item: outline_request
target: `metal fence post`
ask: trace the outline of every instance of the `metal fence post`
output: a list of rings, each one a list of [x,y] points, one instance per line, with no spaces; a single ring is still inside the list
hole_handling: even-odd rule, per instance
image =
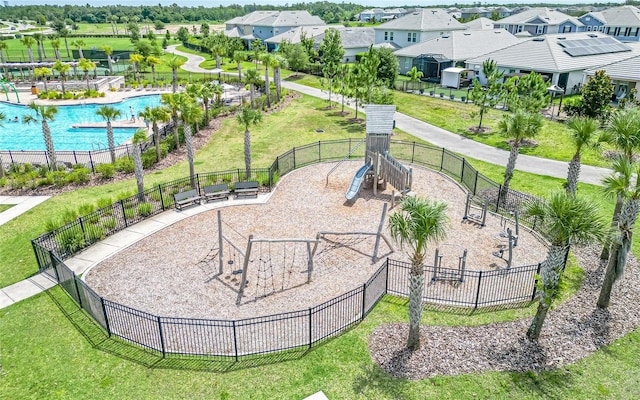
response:
[[[128,227],[127,219],[126,217],[125,208],[123,202],[123,200],[120,200],[121,209],[123,217],[124,223],[125,223],[125,227]]]
[[[78,162],[77,158],[77,154],[75,150],[73,152],[74,160],[74,164],[77,164]]]
[[[235,360],[237,363],[238,359],[238,350],[237,339],[236,322],[237,321],[233,320],[233,332],[234,344]]]
[[[296,147],[293,147],[292,151],[293,159],[293,168],[295,171],[296,167]]]
[[[464,177],[465,165],[466,161],[463,157],[462,161],[460,177],[460,182],[463,183],[464,183]]]
[[[309,331],[309,337],[308,335],[309,341],[309,348],[313,347],[312,346],[313,341],[312,336],[312,308],[309,308],[309,321],[308,325]]]
[[[473,191],[474,192],[472,192],[475,196],[477,188],[477,184],[479,172],[476,169],[475,176]]]
[[[318,162],[321,162],[322,161],[321,152],[321,141],[318,141]]]
[[[537,294],[537,282],[538,282],[537,278],[535,279],[534,280],[534,284],[533,291],[531,299],[532,303],[534,301]],[[536,276],[540,274],[541,266],[543,264],[539,263],[538,264],[536,272]]]
[[[445,151],[446,151],[444,147],[443,146],[442,151],[441,160],[440,171],[442,171],[444,162]]]
[[[385,292],[383,293],[387,294],[388,293],[389,279],[389,259],[388,256],[385,262],[385,275],[386,273],[385,280]]]
[[[473,311],[474,309],[475,311],[478,307],[479,301],[479,296],[481,285],[481,283],[483,271],[479,271],[478,280],[478,284],[476,292],[476,297],[474,307]]]
[[[412,151],[411,162],[412,164],[414,163],[415,151],[416,143],[414,140],[412,146]]]
[[[362,287],[363,292],[362,299],[362,313],[361,320],[363,320],[365,316],[366,308],[366,291],[367,287],[365,282]]]
[[[157,320],[159,331],[160,342],[161,346],[162,358],[165,358],[166,354],[164,339],[162,327],[161,319],[158,315]]]
[[[103,313],[105,320],[106,329],[109,337],[111,337],[110,325],[109,322],[106,310],[105,302],[103,297],[100,297]]]
[[[92,173],[95,173],[94,163],[92,157],[92,152],[90,151],[88,152],[89,156],[90,167],[92,171]]]
[[[496,206],[495,210],[496,214],[498,212],[499,208],[500,201],[502,189],[502,184],[499,184],[498,187],[498,193],[495,208]]]
[[[163,197],[162,189],[162,185],[159,184],[158,187],[158,189],[160,197],[161,206],[163,211],[167,210],[165,208]]]

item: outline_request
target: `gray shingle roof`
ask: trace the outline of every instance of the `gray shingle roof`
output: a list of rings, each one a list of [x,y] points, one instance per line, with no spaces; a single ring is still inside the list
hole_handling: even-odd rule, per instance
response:
[[[551,72],[566,72],[584,70],[598,66],[608,64],[640,54],[640,44],[636,45],[627,44],[631,51],[573,57],[565,52],[559,42],[563,40],[574,40],[579,39],[588,40],[592,38],[600,38],[609,36],[601,33],[584,32],[578,33],[546,35],[522,41],[514,45],[473,58],[467,59],[466,62],[472,64],[479,64],[488,59],[494,60],[500,67]]]
[[[578,19],[571,16],[552,9],[539,7],[540,8],[531,8],[516,14],[506,17],[495,22],[496,25],[512,25],[525,24],[538,18],[544,21],[549,25],[558,25],[568,20],[572,21],[577,26],[584,26]]]
[[[587,75],[595,74],[596,71],[600,70],[604,70],[607,75],[612,79],[626,81],[640,81],[640,56],[633,56],[635,57],[628,58],[624,60],[601,66],[589,69],[585,71]]]
[[[303,31],[306,37],[315,37],[318,35],[322,34],[330,27],[326,25],[321,26],[303,26],[294,28],[287,31],[281,34],[272,37],[265,40],[265,42],[270,43],[282,43],[284,40],[292,44],[300,43]]]
[[[450,60],[463,61],[469,58],[476,57],[509,46],[520,43],[520,39],[503,29],[495,29],[493,30],[478,30],[454,31],[444,36],[403,48],[393,53],[397,56],[411,57],[413,58],[423,54],[441,54]]]
[[[589,15],[610,26],[622,26],[627,27],[640,26],[640,9],[631,5],[624,5],[626,6],[615,7],[603,10],[599,12],[592,12],[584,15]],[[581,19],[584,19],[582,15]]]
[[[324,21],[320,18],[316,16],[312,16],[309,12],[305,11],[256,11],[241,17],[237,17],[224,23],[227,25],[242,25],[265,26],[279,27],[280,26],[300,26],[325,25]]]
[[[494,29],[494,21],[488,18],[484,17],[481,17],[465,23],[462,25],[464,25],[470,29],[486,29],[490,30]]]
[[[391,30],[432,31],[441,31],[462,30],[467,28],[442,9],[420,9],[398,18],[375,27],[374,30]]]

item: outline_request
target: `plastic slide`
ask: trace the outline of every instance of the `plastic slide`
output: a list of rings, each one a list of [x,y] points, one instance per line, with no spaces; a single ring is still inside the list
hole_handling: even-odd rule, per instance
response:
[[[349,189],[345,195],[347,200],[351,200],[355,198],[361,187],[363,180],[364,182],[364,177],[367,171],[373,167],[370,163],[367,163],[358,170],[355,175],[353,179]]]

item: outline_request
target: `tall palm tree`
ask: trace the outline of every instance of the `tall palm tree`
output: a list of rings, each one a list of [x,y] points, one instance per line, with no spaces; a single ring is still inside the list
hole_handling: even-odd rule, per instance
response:
[[[218,43],[211,47],[210,51],[215,58],[216,60],[216,69],[220,69],[221,67],[221,57],[226,54],[226,48],[223,43]]]
[[[59,49],[61,44],[59,39],[57,38],[55,38],[50,40],[51,47],[52,47],[54,51],[54,55],[56,60],[60,60],[61,58]]]
[[[92,89],[90,87],[89,74],[89,70],[95,70],[96,66],[96,63],[90,60],[83,58],[81,58],[78,62],[78,66],[84,71],[84,75],[86,82],[88,91]]]
[[[44,84],[44,89],[46,93],[48,91],[48,87],[47,82],[48,77],[52,75],[52,70],[46,67],[40,67],[34,69],[34,74],[36,78],[42,78],[42,80]]]
[[[141,83],[140,76],[139,71],[140,73],[140,67],[141,63],[145,60],[144,55],[135,53],[136,54],[131,54],[129,60],[131,62],[134,75],[134,80],[136,80],[139,84]]]
[[[71,45],[75,47],[78,51],[79,59],[85,58],[84,57],[83,53],[83,49],[86,45],[86,44],[82,39],[78,39],[76,40],[71,42]]]
[[[265,84],[265,91],[267,104],[267,108],[271,107],[270,87],[269,76],[269,68],[274,66],[276,62],[273,55],[269,53],[264,53],[261,57],[262,62],[265,67],[265,78],[264,76]]]
[[[633,175],[633,163],[623,155],[620,155],[612,161],[611,165],[612,173],[603,179],[603,192],[606,198],[615,198],[615,206],[610,225],[611,233],[617,229],[618,225],[619,216],[625,201],[625,197],[628,193],[631,186]],[[609,259],[609,250],[611,245],[611,241],[605,241],[600,256],[600,260],[605,261]]]
[[[4,41],[0,41],[0,60],[4,65],[7,62],[5,57],[5,53],[4,52],[8,50],[8,46],[6,42]],[[4,66],[4,74],[6,79],[8,79],[8,67]]]
[[[608,262],[603,283],[597,304],[598,308],[607,308],[609,305],[613,284],[623,276],[628,254],[631,249],[633,230],[636,221],[640,212],[640,180],[636,179],[635,185],[629,185],[625,190],[621,190],[625,199],[618,217],[617,230],[612,239],[610,245]],[[636,174],[640,173],[640,167],[636,167]]]
[[[605,131],[608,137],[608,143],[612,144],[615,148],[619,150],[622,157],[632,163],[634,158],[634,154],[640,147],[640,111],[636,108],[630,107],[628,108],[620,108],[611,116],[606,126]],[[618,197],[619,202],[617,202],[612,219],[612,226],[616,226],[619,219],[619,214],[622,209],[622,203],[623,198]],[[609,243],[604,244],[600,257],[601,260],[609,260]],[[616,166],[614,163],[614,172]]]
[[[505,172],[503,184],[500,190],[499,199],[502,204],[505,200],[508,193],[510,182],[513,176],[518,155],[524,139],[535,137],[540,130],[543,124],[543,120],[541,115],[537,113],[530,113],[519,110],[517,112],[504,115],[498,125],[500,133],[504,136],[512,139],[511,150]]]
[[[44,34],[40,33],[33,33],[33,38],[36,42],[39,62],[43,62],[43,57],[47,57],[44,51],[43,43],[45,39],[45,38]]]
[[[68,39],[67,39],[70,33],[70,31],[66,28],[64,28],[58,31],[58,35],[64,39],[67,56],[70,60],[71,56],[71,52],[70,54]]]
[[[103,118],[106,122],[108,145],[109,149],[112,163],[115,163],[116,159],[115,149],[115,145],[113,132],[112,121],[115,120],[121,116],[121,112],[119,109],[112,107],[108,105],[102,105],[96,112],[97,115]]]
[[[177,71],[183,64],[184,66],[185,61],[177,57],[173,57],[167,62],[167,66],[172,69],[172,92],[175,93],[177,92]]]
[[[607,223],[600,217],[597,205],[591,201],[584,198],[574,197],[563,191],[553,192],[547,199],[538,199],[528,204],[524,214],[528,217],[533,217],[540,221],[539,231],[550,244],[547,256],[541,267],[541,278],[539,296],[539,303],[537,311],[527,332],[527,337],[531,340],[538,340],[548,310],[558,293],[558,285],[565,266],[565,261],[569,250],[572,245],[581,245],[603,239],[607,231]]]
[[[575,197],[581,166],[581,151],[585,148],[597,148],[606,137],[598,134],[598,124],[596,120],[586,117],[576,117],[570,119],[567,124],[570,129],[570,136],[576,150],[569,164],[566,188],[568,194]]]
[[[113,61],[112,57],[113,53],[113,49],[109,46],[103,46],[102,49],[106,55],[107,56],[108,66],[110,76],[113,76]],[[118,18],[117,16],[111,16],[113,17]]]
[[[249,69],[245,74],[244,83],[249,85],[250,89],[250,99],[251,107],[255,109],[255,90],[256,86],[260,84],[261,81],[259,77],[258,73],[256,69]]]
[[[164,105],[170,110],[172,118],[173,124],[173,129],[175,144],[175,148],[179,150],[179,127],[180,123],[179,112],[184,103],[190,101],[189,96],[185,93],[174,93],[170,94],[162,94],[160,101]]]
[[[152,73],[152,79],[155,84],[156,80],[156,68],[155,70],[156,65],[162,64],[160,58],[153,56],[148,56],[146,59],[146,63],[151,67]]]
[[[239,81],[242,81],[242,62],[247,59],[246,58],[246,54],[242,51],[235,51],[233,55],[233,60],[237,63],[238,77]]]
[[[286,58],[280,55],[276,54],[274,57],[274,80],[276,87],[276,102],[279,103],[281,99],[282,89],[282,83],[281,70],[284,68],[288,68],[288,62]]]
[[[190,181],[191,187],[195,189],[194,152],[192,138],[191,126],[202,118],[203,114],[203,110],[192,100],[190,101],[184,101],[181,105],[180,112],[181,118],[184,123],[184,130],[185,142],[189,167]]]
[[[204,107],[205,124],[208,125],[209,121],[209,104],[212,99],[214,95],[213,87],[218,85],[213,84],[210,82],[205,82],[204,84],[200,85],[193,84],[188,86],[186,91],[190,96],[194,98],[201,99]]]
[[[21,43],[27,47],[27,51],[30,63],[32,64],[35,62],[33,56],[32,48],[31,47],[36,43],[34,39],[30,36],[24,36],[20,41],[22,42]],[[34,70],[33,72],[34,67],[30,67],[31,76],[33,76]]]
[[[413,88],[415,91],[416,85],[415,87],[416,82],[419,82],[420,80],[424,75],[423,71],[418,71],[418,68],[414,67],[406,73],[407,77],[409,77],[409,81],[413,83]]]
[[[155,145],[157,161],[159,161],[161,157],[160,144],[160,138],[159,131],[158,122],[168,122],[171,118],[171,113],[169,109],[163,106],[159,107],[154,107],[146,106],[143,111],[139,113],[139,116],[144,118],[152,123],[152,127],[154,138],[154,145]]]
[[[61,85],[63,94],[66,93],[65,84],[66,80],[66,76],[70,68],[71,68],[69,64],[64,63],[60,60],[56,60],[52,67],[53,70],[58,71],[61,81]]]
[[[219,84],[214,84],[211,86],[211,90],[215,98],[215,102],[217,107],[221,107],[222,105],[222,96],[224,92],[223,87]]]
[[[236,115],[236,119],[239,124],[244,127],[244,156],[245,162],[246,178],[249,179],[251,175],[251,138],[249,128],[252,125],[257,125],[262,119],[262,115],[260,112],[248,107],[243,107],[240,112]]]
[[[428,243],[440,241],[446,237],[446,228],[448,224],[448,217],[446,213],[447,203],[416,197],[406,196],[400,203],[400,209],[392,214],[389,219],[389,227],[392,237],[403,248],[407,248],[407,253],[411,259],[411,268],[409,274],[409,333],[407,343],[407,348],[413,351],[420,347],[420,324],[423,310],[424,270],[424,263],[426,256]]]
[[[36,123],[41,123],[44,141],[45,143],[48,160],[48,165],[51,170],[55,170],[56,166],[56,155],[53,141],[48,123],[48,122],[53,121],[58,110],[55,106],[40,106],[32,102],[28,106],[32,113],[23,116],[23,122],[27,124]]]

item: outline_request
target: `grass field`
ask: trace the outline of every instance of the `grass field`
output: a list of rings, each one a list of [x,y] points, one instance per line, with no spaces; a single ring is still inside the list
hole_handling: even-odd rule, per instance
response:
[[[0,311],[0,399],[102,399],[125,398],[301,399],[321,389],[332,399],[596,399],[631,399],[640,397],[640,329],[573,365],[553,371],[518,373],[483,373],[409,381],[389,377],[371,361],[367,348],[367,339],[376,326],[388,322],[407,321],[405,301],[387,296],[361,324],[343,335],[305,353],[276,356],[237,363],[211,362],[188,359],[163,359],[105,335],[57,286],[49,292],[23,301]],[[253,164],[258,167],[269,165],[276,156],[292,147],[319,140],[365,136],[362,126],[324,110],[327,102],[303,96],[281,111],[263,117],[263,122],[252,129]],[[70,204],[95,203],[99,199],[133,191],[136,183],[128,181],[87,188],[56,196],[0,228],[0,287],[22,279],[37,271],[29,240],[45,230],[46,222],[62,212]],[[227,119],[196,156],[196,173],[242,167],[242,128],[232,119]],[[530,317],[536,309],[532,307],[466,316],[429,311],[424,313],[423,324],[476,325]],[[540,195],[562,186],[562,180],[517,171],[512,181],[512,188]],[[186,176],[189,167],[184,163],[147,175],[144,180],[147,186]],[[603,198],[598,187],[580,184],[579,193],[597,200],[606,216],[611,214],[612,202]],[[583,278],[581,270],[572,265],[567,270],[563,294],[565,298],[575,291]],[[504,168],[467,158],[471,164],[488,177],[500,182]],[[415,140],[404,133],[397,132],[393,139]],[[455,111],[443,107],[441,112],[455,120]],[[438,103],[421,103],[426,109]],[[636,239],[633,250],[640,255]],[[321,127],[326,133],[315,133]]]
[[[14,206],[11,204],[0,204],[0,213],[1,213],[9,209]]]

